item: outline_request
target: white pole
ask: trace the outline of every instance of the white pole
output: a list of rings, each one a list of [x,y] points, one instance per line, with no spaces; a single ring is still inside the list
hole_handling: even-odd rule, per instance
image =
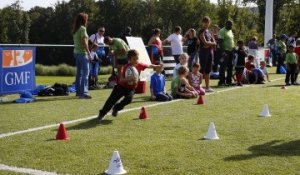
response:
[[[265,23],[264,40],[264,44],[265,48],[267,46],[267,42],[272,38],[273,32],[273,0],[266,0],[266,4],[265,17]]]

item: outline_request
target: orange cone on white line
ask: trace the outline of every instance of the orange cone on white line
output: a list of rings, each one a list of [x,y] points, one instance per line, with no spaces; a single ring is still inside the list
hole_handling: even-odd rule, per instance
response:
[[[118,151],[114,151],[113,155],[110,162],[109,167],[105,172],[105,174],[112,175],[120,175],[128,173],[126,172],[128,171],[124,170],[120,156]]]
[[[268,105],[266,103],[263,107],[263,109],[261,113],[260,114],[261,117],[270,117],[271,115],[269,111]]]
[[[219,138],[216,131],[215,127],[214,122],[210,122],[210,125],[207,133],[205,137],[204,135],[204,139],[211,140],[218,140]]]

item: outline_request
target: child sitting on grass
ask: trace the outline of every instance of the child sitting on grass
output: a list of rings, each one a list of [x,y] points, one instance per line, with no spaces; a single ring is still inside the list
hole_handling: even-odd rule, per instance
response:
[[[247,60],[246,64],[245,62],[245,68],[248,70],[246,71],[251,71],[255,68],[254,63],[254,59],[255,59],[253,55],[248,55]]]
[[[251,84],[265,84],[264,75],[263,71],[259,68],[255,68],[252,70],[252,74],[250,74],[250,76],[249,80]]]
[[[178,69],[177,73],[177,77],[172,80],[171,86],[172,92],[172,96],[175,98],[185,98],[183,99],[191,98],[195,98],[199,95],[198,94],[194,89],[195,88],[191,87],[186,78],[189,72],[189,70],[186,66],[182,66]]]
[[[199,95],[205,95],[205,91],[201,86],[202,81],[203,77],[203,75],[199,72],[200,70],[200,64],[198,63],[194,63],[192,67],[192,71],[189,75],[189,82],[190,84],[198,94]]]
[[[254,56],[252,55],[248,55],[247,60],[247,62],[245,64],[245,69],[243,73],[244,77],[243,75],[243,81],[241,81],[245,84],[246,83],[253,83],[255,80],[255,76],[253,75],[253,71],[255,67],[254,64]]]
[[[268,82],[270,82],[268,71],[266,65],[266,61],[260,61],[260,69],[263,71],[264,75],[265,76],[266,76]]]
[[[165,86],[165,77],[162,73],[163,69],[163,63],[159,61],[155,62],[155,65],[158,65],[162,67],[154,68],[155,72],[151,77],[150,89],[151,95],[151,100],[160,101],[170,101],[174,98],[172,96],[167,93]]]
[[[173,71],[173,77],[174,79],[177,75],[177,73],[178,69],[182,66],[186,66],[187,68],[187,65],[189,57],[187,53],[182,53],[179,57],[180,64],[179,62],[175,67]]]

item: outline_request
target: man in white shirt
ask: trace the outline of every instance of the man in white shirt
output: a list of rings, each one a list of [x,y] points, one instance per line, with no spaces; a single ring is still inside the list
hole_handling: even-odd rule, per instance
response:
[[[165,39],[163,43],[171,43],[172,54],[177,65],[180,61],[179,60],[179,57],[183,52],[182,40],[183,38],[181,34],[181,30],[182,31],[180,26],[176,26],[173,34],[172,34],[166,39]]]
[[[99,27],[98,32],[94,34],[92,34],[89,38],[90,42],[99,47],[100,45],[104,45],[104,38],[105,28],[103,27]]]

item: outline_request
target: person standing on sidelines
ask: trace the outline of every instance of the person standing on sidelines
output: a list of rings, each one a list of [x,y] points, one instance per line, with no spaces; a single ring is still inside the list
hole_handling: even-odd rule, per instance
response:
[[[128,49],[129,51],[129,46],[123,40],[119,38],[112,38],[108,36],[107,35],[104,39],[104,43],[108,45],[109,45],[110,51],[114,56],[114,62],[115,66],[117,69],[118,73],[118,77],[120,77],[121,73],[121,68],[128,63],[127,55]]]
[[[218,38],[220,48],[222,56],[222,57],[220,60],[220,68],[219,72],[220,72],[218,85],[221,86],[227,85],[231,85],[232,83],[232,76],[233,64],[232,64],[234,48],[235,48],[234,37],[232,30],[233,22],[230,20],[229,20],[225,23],[225,27],[224,27],[219,31]],[[227,72],[226,78],[225,79],[225,74],[226,70]]]
[[[287,41],[288,37],[286,34],[281,34],[280,37],[280,39],[278,43],[278,55],[276,74],[284,73],[280,71],[282,70],[284,65],[285,57],[287,50],[286,39]]]
[[[255,68],[259,68],[259,63],[260,61],[258,55],[258,49],[259,49],[257,41],[257,37],[255,36],[253,36],[249,42],[248,45],[248,50],[249,54],[254,56],[255,58],[254,62]]]
[[[276,34],[274,32],[273,37],[273,38],[269,40],[267,44],[270,50],[270,54],[272,61],[272,66],[276,66],[277,64],[277,59],[278,45],[277,47],[278,43],[278,42],[276,38]]]
[[[92,63],[91,61],[90,68],[90,78],[92,78],[91,75],[93,76],[94,80],[89,81],[95,84],[94,85],[96,88],[98,81],[98,74],[102,60],[105,60],[106,52],[105,54],[104,39],[105,28],[103,27],[99,27],[98,32],[94,34],[92,34],[89,38],[89,40],[92,44],[93,45],[89,48],[92,50],[93,48],[95,52],[98,58],[99,59],[94,59]],[[97,48],[94,48],[95,47]],[[90,85],[91,87],[91,84]]]
[[[72,29],[74,45],[74,56],[76,60],[76,66],[77,68],[75,85],[76,91],[76,96],[79,96],[80,99],[89,99],[93,98],[88,94],[88,85],[89,65],[89,61],[92,59],[90,53],[88,45],[88,35],[86,30],[88,18],[88,15],[84,13],[79,13],[75,18],[73,22],[73,29]]]
[[[189,56],[188,67],[190,72],[192,71],[194,62],[195,63],[198,63],[198,60],[196,60],[198,45],[198,39],[196,35],[196,30],[192,28],[190,28],[186,33],[184,37],[184,41],[187,43],[187,52]]]
[[[210,78],[210,74],[212,67],[213,58],[214,50],[216,47],[216,43],[211,33],[208,28],[209,28],[211,21],[209,17],[207,16],[205,16],[202,20],[202,28],[199,32],[199,35],[198,35],[200,43],[199,50],[199,55],[201,68],[200,71],[203,75],[205,82],[205,91],[208,92],[214,92],[214,91],[212,88],[211,89],[209,84]]]
[[[93,34],[89,37],[89,41],[93,43],[93,44],[99,46],[97,47],[104,45],[104,40],[105,28],[103,27],[99,27],[98,32],[94,34]]]
[[[171,43],[171,46],[172,54],[177,65],[179,62],[179,56],[183,53],[183,49],[182,42],[183,38],[181,34],[181,30],[182,31],[180,26],[176,26],[173,34],[169,35],[168,38],[163,41],[163,43]]]
[[[148,45],[151,46],[151,62],[154,63],[158,61],[163,61],[163,49],[162,42],[160,38],[160,36],[161,30],[159,28],[155,28],[154,30],[153,28],[153,34],[149,41],[148,40]]]

